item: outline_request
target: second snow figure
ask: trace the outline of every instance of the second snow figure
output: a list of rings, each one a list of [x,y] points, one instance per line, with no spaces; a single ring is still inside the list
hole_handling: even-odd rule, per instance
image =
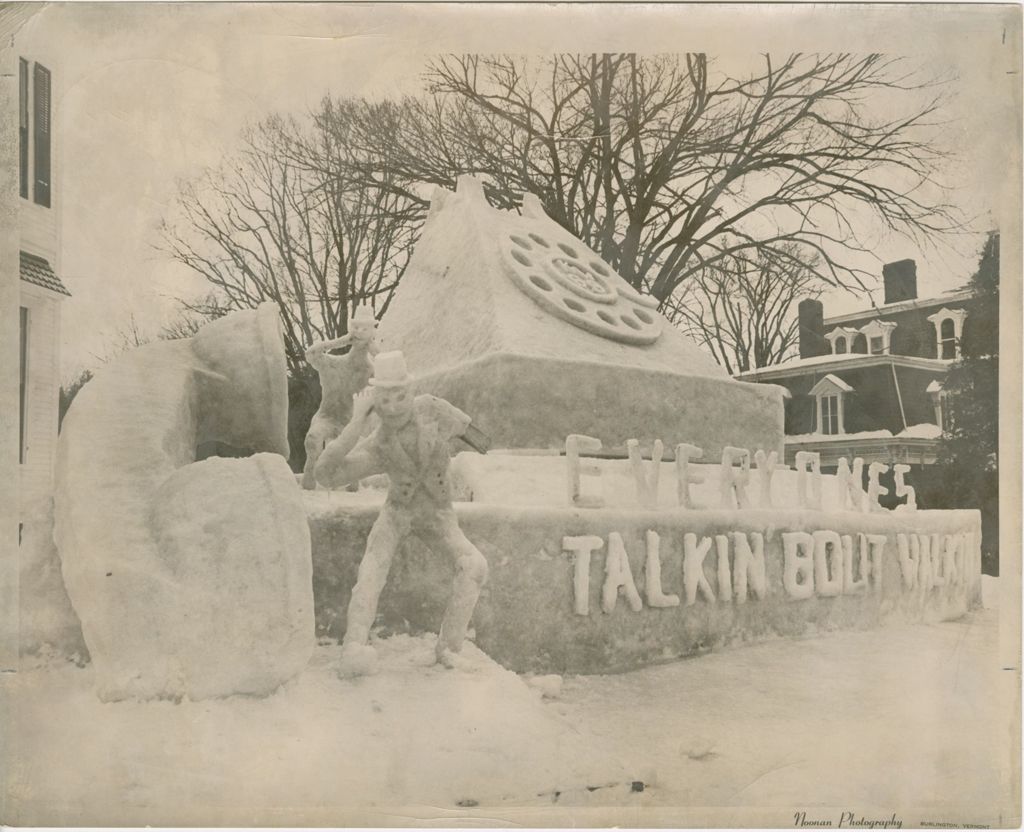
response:
[[[435,552],[447,554],[456,565],[452,594],[441,625],[436,650],[438,662],[455,667],[477,599],[488,574],[487,560],[460,530],[452,504],[449,474],[451,440],[470,432],[470,417],[444,400],[430,395],[411,396],[404,355],[397,351],[376,355],[370,387],[355,396],[351,420],[323,452],[315,468],[316,480],[328,487],[340,487],[374,474],[387,473],[390,483],[386,501],[370,532],[349,605],[342,652],[341,675],[350,677],[374,672],[377,654],[368,643],[369,633],[394,554],[411,534]],[[380,418],[380,424],[371,434],[361,437],[371,410]]]

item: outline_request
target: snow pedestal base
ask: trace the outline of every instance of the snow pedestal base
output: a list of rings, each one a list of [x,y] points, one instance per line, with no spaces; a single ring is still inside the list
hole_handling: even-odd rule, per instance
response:
[[[938,621],[959,617],[980,599],[980,517],[975,511],[895,513],[813,512],[789,509],[730,511],[663,511],[555,509],[464,503],[456,505],[460,526],[488,560],[491,572],[473,617],[476,644],[499,663],[517,672],[586,674],[625,670],[736,643],[778,636],[801,636],[817,631],[872,628],[888,621]],[[331,495],[325,509],[318,504],[310,513],[318,631],[336,638],[342,635],[349,594],[377,506],[341,503],[341,495]],[[450,592],[451,566],[413,539],[396,559],[381,601],[379,623],[391,630],[437,630]],[[763,539],[763,581],[759,579],[756,534]]]
[[[623,447],[629,437],[660,438],[669,449],[679,443],[694,443],[702,448],[707,459],[720,458],[723,448],[734,444],[782,452],[782,414],[778,387],[740,383],[727,378],[684,375],[657,368],[621,366],[569,359],[528,357],[514,354],[496,354],[471,362],[423,375],[413,383],[417,391],[442,397],[470,415],[496,448],[563,448],[567,433],[579,433],[598,438],[608,447]]]

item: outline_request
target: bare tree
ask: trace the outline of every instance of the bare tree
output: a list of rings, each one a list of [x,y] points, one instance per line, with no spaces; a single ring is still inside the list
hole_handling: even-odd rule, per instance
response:
[[[462,172],[485,176],[488,197],[503,208],[517,205],[525,192],[537,195],[553,218],[596,250],[635,287],[665,302],[689,280],[737,257],[748,260],[767,250],[778,263],[789,257],[831,284],[857,288],[868,275],[855,254],[871,253],[854,226],[870,219],[924,242],[960,226],[957,211],[945,202],[936,171],[943,156],[937,145],[942,82],[920,78],[902,59],[876,55],[817,55],[765,56],[760,68],[738,79],[716,72],[706,56],[562,55],[542,58],[449,56],[432,62],[425,75],[429,96],[395,103],[349,105],[320,113],[326,130],[343,110],[346,136],[363,153],[351,176],[378,187],[386,173],[421,209],[425,203],[408,185],[420,180],[451,187]]]
[[[404,199],[393,187],[354,186],[340,175],[323,175],[323,166],[296,161],[297,148],[315,148],[321,158],[330,160],[338,151],[334,136],[321,132],[305,136],[296,121],[271,117],[246,131],[241,149],[221,166],[194,182],[183,184],[178,202],[178,216],[162,227],[163,248],[175,258],[203,276],[213,289],[203,300],[182,299],[185,309],[203,317],[216,317],[234,309],[250,308],[267,301],[275,303],[280,311],[290,370],[302,369],[304,348],[314,340],[334,338],[346,332],[350,313],[359,302],[371,304],[379,316],[385,310],[410,253],[416,228],[405,220]]]
[[[665,309],[666,315],[682,329],[708,348],[719,363],[731,374],[778,363],[786,359],[797,344],[799,332],[795,308],[799,300],[820,295],[824,286],[815,271],[792,257],[777,260],[769,249],[748,257],[735,254],[715,262],[691,278],[684,288],[672,296]]]

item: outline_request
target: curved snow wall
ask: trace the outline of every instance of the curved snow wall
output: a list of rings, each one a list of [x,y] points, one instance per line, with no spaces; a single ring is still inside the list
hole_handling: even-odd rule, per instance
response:
[[[958,617],[980,602],[980,514],[974,510],[860,513],[798,510],[661,510],[504,507],[480,503],[456,504],[460,526],[488,560],[491,571],[473,618],[476,644],[504,666],[517,672],[602,673],[626,670],[719,647],[777,636],[797,637],[820,631],[872,628],[889,621],[940,621]],[[341,637],[348,597],[377,507],[349,505],[310,514],[318,633]],[[395,561],[381,600],[379,622],[388,630],[435,630],[439,626],[451,587],[451,566],[413,539]]]
[[[65,420],[58,445],[55,533],[64,581],[94,664],[98,695],[105,700],[139,697],[201,698],[239,693],[266,694],[303,669],[312,651],[314,639],[309,532],[298,486],[287,464],[287,394],[284,349],[275,307],[263,304],[258,310],[234,313],[207,325],[192,338],[145,345],[106,365],[79,393]],[[258,453],[248,458],[196,460],[196,446],[213,440]]]

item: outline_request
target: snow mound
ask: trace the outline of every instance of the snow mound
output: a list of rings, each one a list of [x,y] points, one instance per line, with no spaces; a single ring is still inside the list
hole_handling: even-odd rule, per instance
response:
[[[287,825],[366,825],[381,822],[380,806],[406,807],[405,817],[430,817],[471,807],[550,806],[556,799],[585,801],[609,795],[609,783],[626,795],[633,778],[608,752],[579,737],[514,674],[501,668],[469,642],[463,650],[468,670],[448,670],[434,663],[434,637],[395,636],[372,643],[378,649],[378,674],[353,680],[339,680],[340,646],[318,646],[306,671],[267,698],[236,697],[200,702],[125,702],[103,705],[89,692],[92,670],[73,668],[22,673],[10,683],[15,747],[20,748],[18,769],[12,772],[8,822],[26,826],[73,822],[77,825],[258,825],[261,821]]]

